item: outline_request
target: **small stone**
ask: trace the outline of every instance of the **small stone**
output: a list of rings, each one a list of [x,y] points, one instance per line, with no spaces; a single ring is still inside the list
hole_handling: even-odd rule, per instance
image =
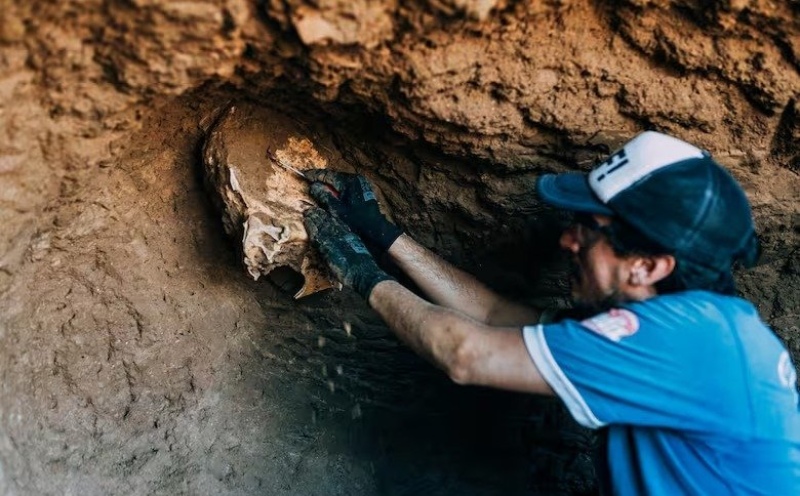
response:
[[[0,43],[12,43],[21,41],[25,38],[26,30],[23,20],[12,13],[9,14],[7,2],[0,2],[0,7],[5,12],[3,16],[0,16]]]

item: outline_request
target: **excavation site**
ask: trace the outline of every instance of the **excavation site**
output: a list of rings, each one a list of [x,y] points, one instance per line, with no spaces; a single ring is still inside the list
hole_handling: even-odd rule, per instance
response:
[[[289,169],[320,168],[363,175],[372,184],[382,212],[408,236],[510,300],[547,309],[571,308],[569,262],[558,245],[566,216],[537,197],[536,180],[544,174],[589,170],[643,130],[665,132],[706,150],[741,184],[750,203],[762,251],[755,267],[735,269],[736,287],[800,364],[800,4],[795,0],[753,1],[633,0],[369,0],[40,0],[0,0],[0,495],[391,495],[600,495],[593,456],[599,444],[595,432],[578,425],[560,399],[456,383],[398,338],[364,298],[338,279],[309,241],[302,213],[313,205],[306,180]],[[380,258],[383,270],[420,296],[424,293],[392,262]],[[697,362],[696,375],[716,374]]]

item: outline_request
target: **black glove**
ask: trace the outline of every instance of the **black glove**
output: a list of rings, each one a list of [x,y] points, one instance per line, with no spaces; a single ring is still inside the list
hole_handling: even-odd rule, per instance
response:
[[[378,283],[392,278],[379,268],[360,239],[340,220],[320,208],[312,207],[304,212],[304,223],[313,244],[317,248],[335,276],[345,285],[354,288],[363,298],[368,299],[372,290]]]
[[[353,231],[365,240],[373,253],[377,256],[383,255],[401,234],[402,230],[387,220],[380,211],[375,195],[368,181],[363,176],[320,169],[312,169],[303,171],[307,178],[312,181],[310,192],[311,196],[321,205],[344,221]],[[331,187],[335,189],[337,193],[332,192]]]

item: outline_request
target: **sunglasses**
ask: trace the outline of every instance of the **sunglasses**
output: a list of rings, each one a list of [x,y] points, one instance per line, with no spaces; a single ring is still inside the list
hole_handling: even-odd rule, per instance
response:
[[[599,234],[605,237],[608,242],[618,255],[627,255],[639,253],[668,253],[670,252],[649,241],[619,220],[614,218],[609,225],[601,225],[592,214],[576,212],[573,216],[572,225],[580,226],[587,233],[594,233],[593,237],[588,235],[584,245],[587,249],[600,240]]]
[[[572,224],[578,225],[592,232],[600,233],[608,237],[613,237],[613,233],[614,231],[611,225],[601,225],[592,214],[577,212],[573,215]]]

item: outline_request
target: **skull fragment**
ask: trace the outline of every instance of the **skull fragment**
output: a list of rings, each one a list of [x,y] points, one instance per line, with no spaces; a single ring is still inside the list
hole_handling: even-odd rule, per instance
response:
[[[303,222],[302,212],[312,203],[307,191],[308,187],[304,179],[275,163],[281,161],[299,169],[327,167],[330,161],[340,159],[332,152],[334,148],[316,133],[312,134],[308,125],[279,111],[249,104],[235,104],[221,111],[208,128],[203,157],[206,185],[216,206],[221,210],[224,229],[236,242],[240,242],[243,264],[250,276],[257,280],[278,268],[287,267],[303,275],[303,284],[294,297],[299,298],[332,287],[340,287],[310,244]]]

